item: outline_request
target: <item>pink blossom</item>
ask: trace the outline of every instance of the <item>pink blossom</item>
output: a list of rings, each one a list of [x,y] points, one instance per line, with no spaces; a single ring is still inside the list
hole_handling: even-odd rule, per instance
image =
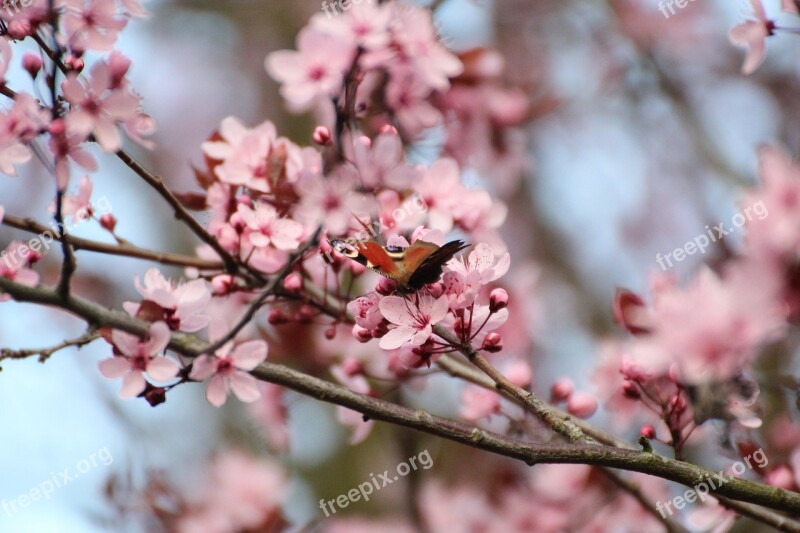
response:
[[[163,309],[165,319],[173,329],[189,332],[196,332],[208,325],[210,319],[205,311],[211,299],[211,294],[206,281],[199,279],[176,285],[171,281],[165,278],[157,268],[151,268],[145,273],[143,285],[140,281],[138,275],[135,278],[135,285],[137,290],[145,300],[151,301]],[[125,302],[124,307],[131,315],[136,315],[141,305],[131,302]]]
[[[175,526],[176,533],[228,533],[236,531],[278,530],[284,522],[282,507],[287,495],[287,475],[281,466],[274,462],[254,458],[242,452],[230,449],[213,459],[209,475],[194,484],[196,494],[190,498],[189,510],[179,518]]]
[[[65,10],[62,17],[60,41],[68,46],[74,51],[81,53],[87,50],[107,51],[111,49],[116,41],[119,33],[125,26],[127,21],[117,16],[117,3],[107,0],[62,0],[61,4]]]
[[[266,59],[265,64],[268,74],[281,83],[281,94],[292,108],[298,111],[307,110],[318,98],[331,98],[341,91],[345,74],[351,65],[355,50],[353,44],[347,40],[307,26],[300,31],[297,38],[297,51],[284,50],[271,53]]]
[[[367,330],[373,330],[377,328],[383,320],[379,305],[381,298],[376,292],[371,292],[366,295],[355,299],[348,303],[347,309],[354,317],[357,325]]]
[[[84,175],[80,181],[78,195],[67,194],[63,198],[63,215],[67,217],[73,217],[75,221],[85,221],[94,215],[91,203],[91,197],[93,186],[91,179],[88,175]],[[55,205],[50,208],[54,211]]]
[[[143,340],[136,336],[119,330],[113,330],[112,335],[113,344],[121,354],[99,362],[98,366],[102,375],[108,379],[114,379],[123,378],[120,396],[124,398],[137,396],[145,390],[146,386],[145,373],[152,379],[158,381],[166,381],[176,376],[180,369],[177,362],[165,356],[160,355],[166,348],[170,339],[169,327],[163,322],[156,322],[150,328],[150,335],[148,340]]]
[[[207,141],[202,144],[202,148],[206,156],[223,162],[214,171],[223,182],[234,185],[245,185],[255,190],[268,193],[272,188],[269,180],[267,160],[270,150],[277,138],[275,126],[270,121],[266,121],[255,128],[249,129],[238,119],[234,117],[226,117],[221,123],[219,130],[220,140]]]
[[[300,180],[296,189],[302,192],[300,203],[295,206],[293,213],[297,219],[303,221],[307,227],[315,227],[321,223],[329,235],[341,235],[346,233],[350,226],[355,220],[354,214],[369,213],[375,203],[364,195],[356,192],[358,183],[354,170],[350,167],[340,167],[329,175],[324,177],[316,174],[308,173]]]
[[[254,340],[235,345],[233,341],[227,343],[212,355],[203,355],[197,358],[194,362],[189,376],[191,380],[202,381],[211,378],[206,389],[206,398],[212,405],[219,407],[224,404],[229,391],[233,392],[240,401],[247,403],[253,402],[261,398],[256,379],[249,373],[267,358],[268,347],[264,341]],[[226,333],[222,328],[222,324],[212,323],[209,337],[211,342],[215,342]]]
[[[746,47],[748,48],[741,71],[745,75],[752,74],[761,64],[766,56],[765,45],[765,39],[774,33],[775,25],[773,21],[766,18],[766,14],[760,0],[750,0],[755,17],[737,25],[730,32],[729,37],[732,44]]]
[[[353,3],[347,12],[338,16],[329,16],[320,12],[311,18],[311,25],[319,30],[348,40],[354,45],[360,46],[368,50],[383,48],[389,44],[390,36],[388,29],[391,18],[391,11],[386,4],[380,4],[376,2],[369,1],[362,3]]]
[[[85,149],[84,136],[77,134],[71,134],[61,131],[62,132],[52,134],[49,143],[50,148],[55,158],[56,164],[56,175],[58,187],[63,190],[66,186],[70,175],[71,162],[73,161],[84,169],[91,171],[97,170],[97,163],[93,156]],[[56,125],[59,121],[52,123]]]
[[[468,385],[464,387],[461,398],[460,416],[464,419],[471,422],[476,422],[482,419],[491,417],[492,415],[500,412],[500,396],[494,391],[485,389],[475,385]]]
[[[436,299],[426,294],[420,294],[415,302],[398,296],[387,296],[380,301],[379,306],[382,315],[390,322],[396,326],[381,338],[379,345],[383,349],[389,350],[398,348],[407,342],[418,347],[432,336],[432,325],[442,321],[448,313],[448,300],[444,297]]]
[[[484,243],[479,243],[470,253],[467,260],[465,262],[462,255],[460,260],[456,259],[447,264],[447,268],[452,271],[460,273],[463,277],[468,277],[472,271],[480,274],[480,279],[481,283],[486,284],[498,279],[506,274],[510,265],[510,254],[507,252],[497,259],[491,247]]]
[[[254,209],[244,204],[239,204],[237,211],[249,229],[247,236],[252,245],[261,248],[271,245],[281,250],[294,250],[299,246],[304,232],[303,226],[297,221],[286,218],[280,218],[275,208],[266,202],[258,202]]]
[[[337,406],[336,411],[337,420],[344,425],[348,426],[352,429],[352,433],[347,442],[351,445],[355,445],[364,441],[369,435],[374,425],[374,420],[364,420],[364,416],[359,412],[351,410],[341,406]]]
[[[7,37],[3,36],[0,40],[0,81],[5,82],[5,76],[9,66],[11,60],[12,54],[12,50],[11,45]]]
[[[388,132],[377,135],[373,141],[365,136],[356,136],[352,144],[353,159],[358,173],[358,177],[362,186],[369,189],[384,186],[403,190],[410,187],[421,178],[421,171],[416,167],[406,163],[404,153],[402,140],[396,132]]]
[[[0,276],[25,286],[34,287],[39,283],[40,278],[37,272],[29,268],[29,262],[28,258],[31,251],[25,243],[18,241],[12,241],[0,255]],[[9,300],[10,296],[6,294],[0,294],[0,302]],[[2,221],[2,217],[4,210],[0,207],[0,222]]]
[[[65,98],[72,106],[65,119],[68,133],[86,137],[92,133],[105,151],[114,152],[121,148],[121,140],[118,125],[138,116],[139,98],[130,92],[126,85],[115,85],[109,64],[105,62],[97,62],[92,68],[89,82],[77,75],[70,75],[61,85]]]

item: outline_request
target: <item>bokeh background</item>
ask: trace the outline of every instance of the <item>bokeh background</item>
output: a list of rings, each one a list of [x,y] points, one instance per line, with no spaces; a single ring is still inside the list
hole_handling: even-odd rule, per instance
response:
[[[767,63],[751,78],[739,75],[743,52],[729,45],[726,32],[748,12],[745,0],[696,0],[666,19],[655,1],[642,0],[444,0],[435,10],[443,38],[454,51],[494,45],[506,56],[507,81],[526,89],[536,112],[524,133],[525,173],[516,181],[484,184],[509,203],[509,216],[503,231],[512,253],[512,268],[525,272],[531,287],[523,324],[533,332],[534,384],[544,391],[557,376],[571,375],[580,387],[590,389],[589,372],[600,340],[614,331],[609,307],[616,286],[645,290],[649,275],[659,269],[655,259],[703,232],[705,225],[732,219],[742,188],[755,184],[756,149],[763,142],[779,142],[796,154],[800,144],[798,92],[800,38],[788,34],[770,39]],[[59,351],[44,366],[32,360],[6,362],[0,375],[0,499],[12,499],[104,448],[113,456],[113,464],[96,466],[52,495],[10,516],[0,509],[0,531],[71,532],[108,531],[109,507],[101,492],[110,474],[141,481],[149,470],[162,469],[174,478],[191,482],[212,451],[232,443],[262,453],[261,435],[234,401],[219,411],[205,402],[201,385],[181,387],[159,408],[117,398],[117,383],[106,382],[96,370],[97,361],[109,355],[108,345],[98,342],[84,349]],[[270,118],[282,134],[308,145],[313,119],[288,113],[262,64],[267,52],[294,47],[294,35],[321,6],[318,0],[149,1],[150,19],[133,21],[118,47],[133,60],[131,79],[158,125],[155,151],[131,150],[178,191],[192,187],[191,162],[200,162],[200,145],[228,114],[253,125]],[[288,402],[292,446],[287,460],[294,479],[288,514],[300,525],[315,516],[320,495],[338,495],[362,481],[371,470],[382,471],[427,448],[436,467],[448,465],[450,446],[390,427],[379,427],[366,443],[351,448],[330,407],[290,393]],[[103,168],[95,180],[95,197],[106,197],[118,221],[117,233],[142,246],[191,253],[196,242],[152,192],[115,159],[98,153]],[[42,347],[81,333],[81,322],[44,308],[0,302],[0,347]],[[115,308],[137,297],[132,280],[153,265],[143,261],[79,252],[78,293]],[[0,177],[0,203],[12,214],[47,220],[51,177],[33,164],[18,177]],[[413,395],[415,403],[443,414],[455,414],[458,395],[449,380],[435,378]],[[406,486],[398,484],[383,490],[373,503],[350,510],[362,513],[409,512]],[[742,235],[733,234],[702,256],[695,255],[678,264],[673,272],[684,278],[703,261],[713,263],[736,251]],[[55,249],[39,267],[45,282],[55,281],[60,252]],[[74,232],[88,238],[108,239],[88,223]],[[0,249],[21,233],[0,226]],[[22,72],[11,72],[9,85],[23,87],[29,81]],[[793,23],[768,1],[768,15]],[[161,269],[178,278],[180,270]]]

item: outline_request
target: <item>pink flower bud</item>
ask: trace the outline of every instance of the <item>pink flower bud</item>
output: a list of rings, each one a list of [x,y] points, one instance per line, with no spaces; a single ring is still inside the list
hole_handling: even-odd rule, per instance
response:
[[[623,394],[627,399],[637,400],[642,396],[636,384],[628,380],[623,382],[622,389]]]
[[[326,339],[328,340],[332,340],[335,338],[336,334],[336,327],[337,326],[333,325],[331,327],[325,330],[324,334]]]
[[[765,482],[770,485],[788,490],[793,490],[794,486],[794,476],[791,470],[787,466],[781,465],[765,475]]]
[[[214,294],[220,296],[225,295],[229,293],[234,284],[234,279],[232,275],[226,274],[222,274],[212,278],[211,283],[212,290]]]
[[[426,286],[430,295],[434,298],[439,298],[443,294],[444,290],[444,286],[441,282],[437,282]]]
[[[490,296],[490,312],[495,313],[502,309],[506,308],[508,304],[509,298],[507,291],[501,288],[496,288],[491,291]]]
[[[8,35],[16,40],[21,40],[33,34],[33,29],[29,20],[24,19],[22,20],[14,20],[9,23],[8,28]]]
[[[382,277],[376,285],[374,290],[379,294],[385,296],[393,294],[397,290],[397,285],[394,281],[387,278]]]
[[[251,196],[246,194],[242,194],[236,197],[236,201],[238,204],[242,204],[247,206],[251,208],[253,208],[253,201]]]
[[[327,127],[321,126],[315,127],[312,137],[312,139],[315,144],[322,146],[326,146],[330,145],[332,141],[332,137],[330,131]]]
[[[302,323],[310,323],[317,314],[316,309],[308,305],[303,305],[295,314],[296,320]]]
[[[229,223],[234,229],[238,233],[243,232],[246,226],[246,223],[240,213],[235,212],[230,216]]]
[[[60,136],[64,134],[66,127],[63,119],[56,119],[50,123],[49,127],[49,131],[51,135],[56,136]]]
[[[618,289],[615,295],[613,310],[615,319],[618,323],[627,329],[631,333],[636,335],[649,333],[653,326],[651,314],[645,305],[643,300],[636,294],[626,289]]]
[[[71,70],[73,70],[80,73],[83,69],[85,65],[85,63],[83,59],[79,57],[73,55],[69,55],[64,62],[66,67]]]
[[[529,386],[533,378],[533,373],[530,365],[525,361],[516,361],[508,367],[505,372],[509,380],[516,385],[520,387],[525,387]]]
[[[115,228],[117,221],[113,215],[109,213],[105,213],[100,217],[99,221],[101,226],[109,232],[113,232]]]
[[[482,344],[481,349],[486,351],[490,353],[496,353],[502,350],[503,346],[503,343],[501,335],[495,332],[491,332],[486,335]]]
[[[640,434],[644,437],[651,440],[656,438],[656,432],[654,426],[647,424],[649,425],[643,425],[640,430]]]
[[[23,57],[22,63],[23,67],[29,74],[33,78],[35,78],[42,67],[43,63],[41,58],[38,54],[30,53],[26,53]]]
[[[574,393],[567,402],[567,409],[569,413],[579,418],[585,419],[591,417],[596,411],[598,407],[598,400],[594,395],[587,393],[582,393]]]
[[[289,322],[289,320],[285,313],[279,309],[273,309],[269,312],[267,320],[269,324],[274,325],[280,325]]]
[[[361,343],[365,343],[369,341],[373,338],[369,330],[357,325],[353,325],[352,334],[355,339]]]
[[[572,380],[566,377],[563,377],[556,380],[551,387],[551,401],[556,402],[560,402],[568,400],[571,396],[574,390],[574,386]]]
[[[117,51],[113,51],[109,58],[108,63],[112,78],[112,88],[118,87],[129,70],[131,64],[131,60]]]
[[[397,135],[398,131],[393,125],[389,124],[384,124],[380,129],[380,133],[383,134],[390,134]]]
[[[286,290],[293,293],[297,292],[303,287],[303,282],[301,277],[298,273],[294,272],[288,275],[283,281],[283,285]]]

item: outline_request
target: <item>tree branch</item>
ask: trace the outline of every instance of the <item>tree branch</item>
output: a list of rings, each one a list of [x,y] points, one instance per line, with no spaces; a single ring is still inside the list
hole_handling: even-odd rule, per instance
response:
[[[115,244],[108,244],[77,237],[70,235],[69,242],[75,250],[84,250],[113,255],[149,260],[163,264],[176,266],[193,267],[206,270],[222,269],[224,265],[219,261],[212,261],[186,255],[158,252],[136,246],[129,243]],[[52,228],[39,223],[31,218],[21,218],[6,214],[3,219],[2,224],[18,229],[32,233],[42,234],[47,233],[53,234]],[[53,235],[56,240],[62,239],[59,235]]]
[[[423,410],[416,410],[359,394],[348,389],[278,364],[265,362],[252,372],[256,378],[289,388],[307,396],[355,410],[373,419],[395,424],[519,460],[531,465],[546,463],[584,464],[609,467],[649,474],[691,487],[715,477],[715,473],[702,467],[646,452],[616,448],[598,444],[531,444],[431,414]],[[73,296],[63,301],[54,290],[43,287],[27,287],[0,276],[0,289],[19,301],[60,307],[96,326],[106,326],[126,331],[144,337],[149,332],[149,324],[128,315]],[[712,494],[800,515],[800,494],[754,482],[726,476],[726,482],[717,487]],[[208,343],[188,334],[173,332],[168,346],[179,353],[190,357],[208,352]]]

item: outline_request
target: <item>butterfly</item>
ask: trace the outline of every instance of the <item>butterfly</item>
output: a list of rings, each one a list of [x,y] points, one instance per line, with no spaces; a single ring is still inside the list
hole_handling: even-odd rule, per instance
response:
[[[335,250],[385,277],[396,281],[401,291],[419,290],[426,284],[438,281],[442,273],[442,268],[454,255],[468,246],[462,240],[455,240],[440,246],[427,241],[417,240],[408,247],[390,246],[386,247],[373,240],[334,239],[329,242]]]

